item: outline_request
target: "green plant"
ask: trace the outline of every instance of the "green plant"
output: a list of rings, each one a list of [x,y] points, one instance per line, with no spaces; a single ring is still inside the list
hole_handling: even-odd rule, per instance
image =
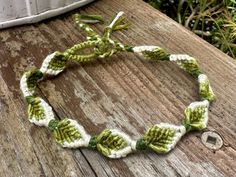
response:
[[[207,41],[227,54],[235,59],[236,59],[236,0],[144,0],[170,17],[183,25]]]

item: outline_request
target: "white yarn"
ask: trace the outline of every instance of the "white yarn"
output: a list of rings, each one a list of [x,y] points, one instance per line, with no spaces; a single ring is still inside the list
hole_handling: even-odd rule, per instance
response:
[[[39,126],[43,126],[48,127],[49,122],[54,119],[55,119],[54,116],[52,108],[41,98],[40,99],[40,106],[43,108],[44,112],[44,117],[43,119],[37,120],[37,118],[35,117],[31,117],[33,118],[29,119],[30,122],[35,124]]]
[[[194,109],[198,107],[202,107],[202,106],[206,108],[210,107],[209,106],[209,101],[208,100],[204,100],[202,101],[193,102],[187,107],[193,109]]]
[[[207,81],[208,81],[208,77],[204,74],[200,74],[198,77],[198,81],[199,83],[203,83]]]
[[[128,135],[121,131],[116,129],[111,129],[111,136],[119,136],[125,141],[127,145],[123,148],[119,150],[111,150],[108,157],[113,158],[117,158],[124,157],[131,152],[136,150],[137,141],[132,140]],[[63,147],[74,148],[84,147],[88,147],[91,137],[77,121],[69,119],[69,125],[73,126],[80,133],[81,137],[71,142],[64,141],[62,145]],[[49,122],[54,119],[54,114],[51,106],[47,103],[41,98],[38,98],[41,100],[39,104],[42,108],[44,112],[44,117],[39,120],[34,116],[29,119],[30,122],[40,126],[44,126],[48,127]],[[166,123],[160,123],[160,124],[153,125],[160,128],[169,128],[174,131],[174,136],[172,140],[171,144],[167,144],[167,152],[174,148],[177,143],[186,132],[186,129],[184,125],[178,126]],[[106,29],[108,28],[107,35],[106,37],[109,41],[115,48],[109,51],[106,51],[102,54],[97,57],[102,58],[109,56],[118,51],[117,45],[125,51],[125,47],[122,43],[117,43],[108,37],[109,36],[115,24],[124,13],[125,12],[120,11],[116,16],[110,24]],[[65,67],[58,69],[54,70],[49,68],[49,64],[56,56],[57,52],[54,52],[46,57],[42,64],[40,70],[43,74],[56,75],[63,71]],[[183,64],[183,62],[190,61],[196,62],[196,59],[188,55],[184,54],[168,54],[170,61],[176,61],[180,67],[188,71]],[[208,119],[208,111],[209,103],[208,99],[203,101],[195,102],[192,103],[187,107],[193,110],[199,107],[204,107],[205,111],[203,124],[207,125]],[[145,52],[152,52],[158,49],[162,49],[158,46],[137,46],[132,48],[132,51],[141,55],[145,55]],[[23,93],[24,97],[32,96],[34,91],[30,91],[27,84],[27,73],[22,76],[20,83],[20,87]],[[201,83],[207,83],[208,79],[206,75],[200,74],[198,77],[198,81],[201,85]],[[80,27],[85,27],[84,30],[90,34],[93,30],[82,23],[78,23]],[[91,33],[92,37],[97,40],[93,42],[100,43],[103,38],[99,37],[99,35]],[[87,20],[87,22],[93,22],[97,20]],[[71,58],[68,52],[67,60]],[[209,84],[209,89],[213,94],[213,92]],[[88,35],[87,40],[92,39]],[[97,52],[97,46],[93,49]]]
[[[137,46],[132,48],[133,50],[133,52],[138,53],[142,55],[142,52],[147,51],[152,51],[156,49],[159,49],[161,47],[157,46]]]
[[[137,141],[135,141],[133,140],[130,145],[133,151],[136,151],[136,147]]]
[[[24,97],[31,96],[33,95],[33,91],[30,91],[27,85],[27,80],[26,73],[24,73],[20,81],[20,88],[24,96]]]
[[[117,151],[111,150],[111,154],[107,157],[112,158],[117,158],[126,157],[127,155],[128,154],[132,152],[132,150],[131,146],[128,146],[122,149]]]
[[[86,26],[85,31],[88,32],[92,31],[92,29],[88,27],[87,28]]]
[[[115,23],[124,13],[125,12],[120,11],[116,16],[109,26],[107,27],[112,28],[113,28],[113,27]]]
[[[209,101],[207,100],[203,100],[205,101],[194,102],[189,105],[188,108],[191,108],[192,110],[197,108],[198,107],[205,107],[204,120],[204,124],[206,128],[208,121],[208,113]]]
[[[119,43],[118,42],[119,47],[121,47],[124,51],[125,47],[123,44]]]
[[[110,38],[108,39],[109,43],[110,43],[114,45],[116,43],[111,39]]]
[[[81,134],[81,138],[79,140],[75,140],[75,141],[68,143],[70,142],[65,141],[62,146],[64,147],[71,148],[86,147],[90,144],[89,143],[91,136],[89,134],[88,135],[84,129],[84,127],[80,125],[77,121],[70,119],[69,118],[70,124],[70,125],[74,126],[79,132]]]
[[[169,57],[170,61],[186,60],[196,60],[194,58],[188,55],[184,54],[171,54]]]
[[[198,80],[199,84],[203,84],[209,82],[209,80],[207,76],[208,75],[202,74],[201,73],[198,77]],[[208,85],[209,89],[209,93],[213,93],[212,87],[209,85],[211,84]]]
[[[55,56],[57,52],[55,52],[47,56],[44,60],[40,69],[41,72],[45,74],[54,75],[56,75],[63,71],[63,69],[59,70],[55,70],[48,68],[50,62]]]
[[[182,125],[178,126],[166,123],[162,123],[154,125],[161,128],[169,128],[174,130],[175,132],[172,142],[172,143],[167,145],[168,151],[169,151],[174,148],[177,143],[186,132],[186,128]]]
[[[115,136],[119,136],[123,138],[126,141],[127,145],[125,148],[118,150],[111,150],[111,154],[107,157],[113,158],[117,158],[124,157],[128,154],[132,152],[133,147],[136,142],[132,140],[131,139],[128,135],[124,133],[119,130],[115,129],[111,129],[113,130],[109,130],[111,131],[111,135]]]

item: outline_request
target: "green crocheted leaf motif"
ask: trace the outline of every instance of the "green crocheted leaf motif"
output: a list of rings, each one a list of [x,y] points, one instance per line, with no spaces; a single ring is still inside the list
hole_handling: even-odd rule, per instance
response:
[[[183,125],[185,126],[187,131],[196,130],[201,130],[205,128],[206,128],[208,120],[208,110],[209,102],[206,100],[205,100],[201,102],[196,102],[192,103],[185,109],[184,114],[185,117],[183,121]]]
[[[67,144],[75,142],[76,140],[80,140],[82,138],[81,134],[75,125],[75,124],[72,123],[71,120],[66,118],[60,121],[54,120],[50,121],[48,127],[49,125],[49,129],[53,132],[54,139],[55,138],[57,143],[61,144],[63,146]]]
[[[192,75],[197,78],[200,73],[201,75],[201,71],[200,70],[197,62],[196,59],[192,58],[188,60],[177,61],[177,64],[183,69]]]
[[[62,53],[58,52],[56,52],[54,56],[50,61],[48,65],[48,69],[51,69],[56,71],[57,70],[63,70],[66,64],[67,60]]]
[[[34,92],[36,86],[39,79],[41,79],[43,77],[43,73],[39,70],[38,69],[34,69],[32,70],[31,70],[25,73],[26,77],[26,80],[27,86],[30,92]]]
[[[149,129],[148,130],[144,135],[142,139],[138,140],[137,145],[137,149],[144,149],[147,147],[158,153],[164,153],[168,152],[171,148],[170,146],[174,143],[175,143],[174,136],[175,138],[176,131],[174,128],[168,127],[163,127],[159,125],[155,125]],[[140,146],[144,146],[145,147],[140,147]]]
[[[208,82],[202,83],[199,85],[199,93],[202,100],[207,99],[209,101],[213,101],[215,99],[215,95],[212,90],[210,86],[209,80]]]
[[[55,138],[57,143],[61,144],[63,147],[74,148],[83,147],[87,147],[91,138],[91,136],[86,133],[84,129],[77,121],[70,119],[66,118],[66,119],[60,121],[56,120],[51,120],[48,125],[49,129],[52,131],[53,135]]]
[[[43,100],[43,99],[39,97],[28,96],[27,95],[26,100],[28,104],[28,114],[29,120],[30,122],[40,126],[48,126],[49,121],[54,119],[54,116],[53,111],[50,105]]]
[[[43,120],[45,117],[45,112],[41,104],[41,100],[40,97],[34,97],[30,96],[26,98],[28,103],[29,103],[28,108],[28,116],[30,120],[34,119],[38,121],[41,120]]]
[[[165,51],[165,50],[161,48],[157,48],[153,50],[152,51],[148,50],[142,52],[142,53],[146,59],[151,60],[169,60],[168,56],[169,56]]]
[[[210,83],[206,75],[202,74],[201,75],[200,74],[198,78],[199,82],[199,93],[202,100],[207,100],[211,102],[215,99],[215,95],[210,85]]]
[[[97,147],[98,151],[99,151],[104,155],[108,157],[110,157],[117,158],[121,156],[115,152],[121,151],[126,148],[131,149],[130,145],[129,147],[129,141],[128,143],[127,138],[123,137],[119,133],[117,134],[116,130],[112,130],[106,129],[96,137]]]

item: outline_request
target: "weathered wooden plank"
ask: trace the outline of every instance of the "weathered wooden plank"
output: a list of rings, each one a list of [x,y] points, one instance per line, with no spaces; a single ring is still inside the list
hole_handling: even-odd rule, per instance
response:
[[[19,80],[23,72],[27,69],[34,66],[39,67],[46,55],[56,50],[63,50],[84,39],[84,34],[74,26],[71,17],[65,16],[35,25],[27,26],[0,31],[1,45],[0,49],[1,63],[1,95],[7,95],[1,99],[1,121],[4,121],[4,127],[1,132],[2,149],[8,149],[1,160],[0,176],[84,176],[219,176],[233,176],[235,172],[235,163],[236,156],[235,149],[236,123],[235,119],[236,107],[236,94],[234,90],[236,83],[236,62],[165,16],[141,1],[128,0],[124,1],[114,1],[102,0],[82,9],[82,13],[101,14],[109,18],[120,9],[124,11],[133,27],[128,31],[117,32],[113,37],[127,43],[138,44],[153,44],[158,45],[173,53],[187,53],[197,58],[203,71],[207,74],[212,82],[212,86],[218,98],[211,106],[210,113],[209,130],[213,130],[221,134],[224,140],[224,146],[219,150],[214,152],[208,149],[201,143],[200,138],[201,133],[193,133],[185,137],[172,152],[167,155],[159,155],[149,152],[144,154],[138,153],[124,159],[112,160],[103,157],[96,152],[87,149],[77,150],[64,150],[55,143],[47,130],[30,124],[27,120],[25,112],[25,106],[19,88]],[[40,83],[39,94],[45,97],[52,106],[59,118],[69,117],[77,120],[83,124],[89,133],[93,134],[98,133],[105,128],[119,128],[129,133],[132,137],[137,138],[150,126],[161,121],[178,124],[182,118],[184,108],[192,101],[197,99],[197,83],[187,74],[171,63],[150,63],[142,61],[140,57],[130,54],[119,54],[107,60],[84,64],[70,64],[69,68],[59,77]],[[18,156],[22,163],[12,161]],[[101,25],[97,25],[95,30],[102,31]],[[3,140],[8,136],[13,141],[7,142]],[[5,110],[15,110],[9,113]],[[17,150],[13,149],[17,143]],[[6,158],[8,153],[11,158]],[[35,163],[30,163],[32,158]],[[18,135],[18,139],[13,139]]]
[[[42,128],[37,129],[36,127],[27,123],[25,111],[26,108],[19,91],[19,80],[20,74],[15,71],[19,69],[20,66],[14,63],[16,65],[9,65],[13,61],[8,60],[7,48],[0,48],[1,64],[0,80],[1,90],[0,89],[1,97],[1,115],[0,113],[1,129],[0,133],[1,137],[1,164],[5,164],[0,169],[0,176],[67,176],[94,176],[95,174],[80,151],[76,151],[76,156],[80,159],[78,162],[71,151],[64,150],[54,143],[49,132]],[[11,49],[13,49],[11,55],[17,57],[24,54],[24,50],[18,50],[22,44],[14,38],[7,38],[8,42],[12,44]],[[10,36],[7,31],[0,34],[5,37]],[[23,61],[21,66],[24,67],[25,58],[20,60]],[[42,141],[46,139],[48,141]]]

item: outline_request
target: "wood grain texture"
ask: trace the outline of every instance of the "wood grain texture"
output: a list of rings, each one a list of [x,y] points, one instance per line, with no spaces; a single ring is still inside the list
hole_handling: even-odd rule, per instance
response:
[[[145,176],[149,177],[154,176],[234,176],[236,172],[236,91],[236,62],[231,58],[193,34],[175,22],[140,0],[102,0],[66,15],[38,24],[9,29],[0,31],[0,164],[0,176],[12,177],[25,176],[54,176],[58,177],[67,176],[97,176],[101,177],[110,176]],[[197,58],[202,69],[208,76],[218,99],[210,107],[208,130],[217,131],[222,137],[225,143],[220,150],[214,151],[206,148],[201,142],[201,132],[191,133],[183,138],[178,144],[176,148],[167,155],[158,155],[152,152],[131,154],[126,158],[115,160],[109,159],[94,151],[87,149],[79,149],[73,150],[60,148],[47,130],[29,123],[26,113],[26,105],[19,88],[19,80],[24,71],[33,67],[40,67],[44,57],[56,50],[63,50],[85,39],[84,33],[75,27],[70,14],[77,12],[102,15],[109,19],[120,10],[124,11],[132,26],[131,30],[114,33],[113,38],[134,45],[158,45],[173,53],[186,53]],[[156,123],[163,122],[179,124],[183,116],[183,110],[193,101],[198,99],[198,86],[195,80],[173,63],[165,62],[150,63],[142,60],[139,56],[131,54],[118,54],[106,60],[101,60],[90,63],[82,64],[71,63],[63,74],[56,78],[41,82],[38,88],[37,93],[48,101],[55,111],[56,116],[60,119],[66,117],[74,119],[81,123],[90,134],[97,134],[105,128],[118,128],[126,132],[134,138],[138,138],[147,128]],[[101,32],[103,28],[97,24],[94,29]]]

